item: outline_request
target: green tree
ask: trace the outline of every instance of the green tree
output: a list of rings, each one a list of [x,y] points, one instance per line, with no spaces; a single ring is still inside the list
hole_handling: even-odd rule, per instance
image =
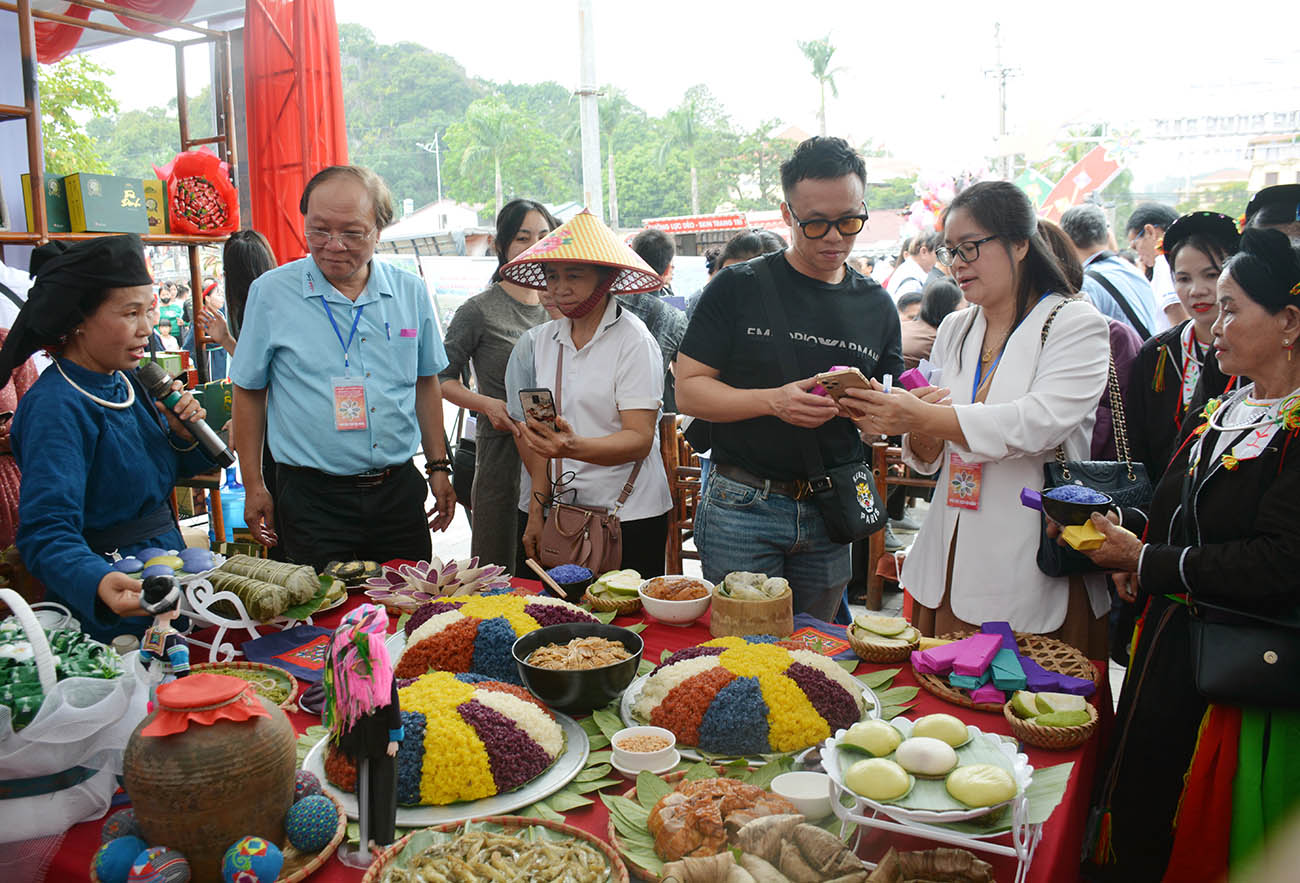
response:
[[[153,177],[153,166],[163,166],[180,151],[180,134],[176,99],[171,99],[166,106],[127,111],[111,117],[97,117],[87,121],[85,132],[98,143],[106,167],[113,173],[134,176]],[[208,137],[216,134],[215,109],[210,88],[206,86],[187,101],[190,138]]]
[[[869,183],[867,199],[869,209],[899,209],[908,207],[917,198],[913,179],[903,178],[896,178],[877,183]]]
[[[105,81],[114,72],[91,61],[84,55],[73,55],[55,64],[38,66],[38,84],[41,100],[45,172],[49,175],[61,176],[78,172],[108,173],[113,169],[101,158],[99,142],[88,133],[78,118],[93,114],[114,113],[119,108]]]
[[[1219,212],[1235,218],[1241,214],[1250,197],[1249,185],[1244,182],[1225,185],[1194,193],[1175,207],[1181,214],[1196,211],[1206,211]]]
[[[504,205],[502,174],[502,160],[522,123],[518,116],[500,97],[493,96],[475,101],[466,111],[462,124],[467,141],[461,156],[460,164],[462,172],[472,164],[490,159],[494,172],[494,186],[496,213],[500,213]]]
[[[834,78],[835,74],[842,72],[843,68],[830,69],[831,59],[835,51],[828,34],[825,38],[811,41],[796,41],[799,48],[812,65],[812,75],[819,85],[819,108],[818,115],[821,136],[827,136],[826,116],[826,86],[830,86],[833,97],[838,98],[838,90]]]
[[[659,162],[663,163],[671,150],[681,150],[689,169],[690,179],[690,211],[694,216],[699,214],[699,193],[696,148],[700,138],[698,114],[695,102],[689,96],[676,108],[667,113],[668,130],[659,152]]]
[[[620,128],[625,121],[637,114],[637,110],[622,91],[612,86],[608,86],[599,101],[599,120],[601,135],[606,147],[606,161],[609,217],[611,227],[615,228],[619,226],[619,208],[615,156]]]

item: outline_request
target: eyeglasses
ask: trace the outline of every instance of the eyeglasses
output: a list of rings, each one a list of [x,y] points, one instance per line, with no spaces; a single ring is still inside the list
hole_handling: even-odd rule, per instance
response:
[[[991,235],[981,239],[963,242],[952,248],[943,245],[935,250],[935,255],[937,260],[946,267],[951,267],[959,256],[967,264],[975,262],[979,257],[981,245],[1000,238],[996,235]]]
[[[852,236],[858,234],[863,228],[869,216],[863,203],[863,213],[859,215],[849,215],[834,220],[816,219],[805,221],[800,220],[790,207],[790,213],[806,238],[813,239],[819,239],[825,237],[833,226],[844,236]]]
[[[305,231],[306,240],[312,247],[319,248],[327,247],[332,240],[336,240],[345,250],[351,250],[364,244],[369,238],[374,228],[363,233],[353,232],[332,233],[328,231],[310,229]]]

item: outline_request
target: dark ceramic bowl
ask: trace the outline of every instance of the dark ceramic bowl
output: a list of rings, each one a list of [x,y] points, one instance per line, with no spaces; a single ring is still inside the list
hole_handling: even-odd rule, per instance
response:
[[[517,639],[512,650],[523,683],[537,698],[550,707],[563,712],[588,712],[605,706],[618,697],[635,678],[645,647],[639,634],[624,628],[598,623],[564,623],[540,628]],[[560,670],[536,667],[527,663],[527,658],[539,647],[551,644],[565,644],[573,638],[596,636],[619,642],[632,654],[629,658],[600,668],[583,670]]]
[[[587,590],[594,582],[596,578],[594,575],[585,579],[567,583],[557,583],[564,593],[566,600],[577,605],[580,602]]]
[[[1113,499],[1108,495],[1099,491],[1092,491],[1104,497],[1104,501],[1093,503],[1068,502],[1054,499],[1048,496],[1048,491],[1044,491],[1042,495],[1042,507],[1045,514],[1062,526],[1075,526],[1087,523],[1092,513],[1097,512],[1104,514],[1115,505]]]

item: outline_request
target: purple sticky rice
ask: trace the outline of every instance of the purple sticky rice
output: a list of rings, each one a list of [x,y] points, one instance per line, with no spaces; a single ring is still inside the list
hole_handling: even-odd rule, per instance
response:
[[[658,673],[658,671],[666,666],[679,662],[703,656],[719,656],[726,648],[719,646],[694,646],[677,651],[657,666],[652,674]]]
[[[534,619],[543,627],[557,624],[598,622],[595,618],[580,608],[553,604],[541,604],[535,603],[527,605],[524,609],[524,613]]]
[[[414,630],[434,616],[446,612],[458,609],[459,605],[444,601],[435,601],[422,605],[415,610],[406,621],[404,628],[405,633],[408,638]]]
[[[826,720],[832,734],[841,729],[846,729],[859,720],[860,712],[854,699],[843,686],[834,682],[823,673],[808,665],[796,662],[790,665],[783,674],[791,680],[805,693],[818,714]]]
[[[466,723],[472,727],[487,751],[491,770],[498,793],[508,792],[530,781],[550,766],[551,760],[539,744],[507,717],[476,700],[471,700],[456,707]]]
[[[1078,485],[1070,485],[1059,486],[1043,492],[1043,496],[1062,502],[1088,504],[1104,504],[1108,502],[1108,497],[1093,489]]]

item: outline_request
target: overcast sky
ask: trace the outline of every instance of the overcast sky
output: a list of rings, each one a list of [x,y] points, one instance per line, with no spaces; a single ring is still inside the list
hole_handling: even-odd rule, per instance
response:
[[[840,97],[828,100],[828,129],[859,141],[869,137],[934,172],[958,171],[990,152],[998,121],[996,84],[983,71],[995,66],[994,23],[1001,22],[1002,62],[1019,70],[1008,86],[1008,126],[1032,141],[1044,141],[1061,123],[1107,119],[1113,123],[1187,114],[1300,109],[1300,4],[1290,0],[1242,0],[1236,3],[995,2],[780,2],[765,0],[594,0],[597,79],[620,87],[651,114],[663,114],[693,84],[705,82],[742,127],[773,116],[816,133],[817,88],[796,42],[831,35]],[[579,66],[577,1],[457,3],[447,0],[335,0],[338,20],[366,25],[381,42],[413,41],[456,58],[471,75],[500,81],[535,82],[550,79],[575,88]],[[151,61],[138,40],[128,50],[104,49],[95,56],[120,73],[113,90],[126,107],[159,104],[174,96],[174,80],[157,74],[166,57]]]

